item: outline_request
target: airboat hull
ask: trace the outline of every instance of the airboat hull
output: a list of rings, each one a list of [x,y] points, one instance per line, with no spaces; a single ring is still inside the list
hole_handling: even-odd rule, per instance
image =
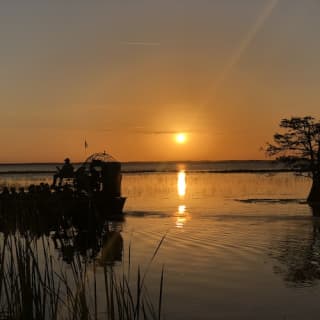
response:
[[[115,197],[109,198],[111,197],[106,197],[103,195],[98,194],[94,196],[93,195],[92,203],[94,207],[94,209],[96,209],[98,213],[108,215],[119,215],[123,214],[123,210],[126,199],[125,197]]]
[[[92,215],[95,217],[102,217],[119,216],[123,215],[123,210],[126,198],[121,196],[121,163],[117,161],[111,156],[104,152],[91,155],[79,169],[73,174],[73,178],[71,184],[66,183],[62,184],[62,180],[67,177],[60,176],[60,184],[57,188],[54,183],[51,189],[48,184],[30,185],[26,194],[24,191],[18,193],[15,191],[4,190],[0,195],[0,216],[6,219],[12,216],[21,217],[25,217],[31,214],[43,217],[56,217],[65,220],[73,220]]]
[[[6,197],[0,197],[0,217],[5,219],[11,216],[22,217],[30,214],[45,217],[63,217],[72,220],[81,216],[86,216],[90,215],[103,218],[123,216],[124,212],[123,211],[126,199],[125,197],[109,197],[103,194],[98,193],[92,195],[80,196],[73,194],[64,195],[63,193],[52,193],[47,195],[35,195],[27,194],[23,197],[14,196],[10,195]]]

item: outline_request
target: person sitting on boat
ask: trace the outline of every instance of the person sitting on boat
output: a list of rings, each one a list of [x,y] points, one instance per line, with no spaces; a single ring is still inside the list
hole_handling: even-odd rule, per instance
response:
[[[100,191],[100,175],[98,171],[97,171],[93,165],[91,165],[90,168],[90,183],[91,191]]]
[[[86,170],[85,166],[80,166],[75,172],[75,185],[78,192],[83,191],[89,191],[90,187],[90,178]]]
[[[71,163],[69,158],[67,158],[63,161],[65,162],[61,169],[60,167],[57,167],[57,172],[53,177],[53,186],[55,186],[58,178],[60,179],[59,184],[60,186],[62,183],[63,178],[73,178],[74,176],[74,169]]]

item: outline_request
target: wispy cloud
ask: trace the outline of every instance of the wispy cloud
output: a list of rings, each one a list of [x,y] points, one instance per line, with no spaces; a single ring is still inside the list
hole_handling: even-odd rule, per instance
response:
[[[139,129],[135,129],[132,131],[138,134],[155,135],[166,135],[177,134],[182,132],[188,134],[199,132],[200,131],[192,130],[151,130]]]
[[[141,41],[120,41],[121,45],[134,46],[160,46],[160,42]]]

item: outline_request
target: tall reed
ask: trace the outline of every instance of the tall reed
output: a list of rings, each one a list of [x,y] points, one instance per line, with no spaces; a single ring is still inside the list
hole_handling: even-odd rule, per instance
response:
[[[121,320],[162,319],[162,307],[164,280],[164,267],[160,273],[159,295],[156,302],[151,298],[145,285],[145,279],[151,263],[156,255],[163,241],[163,237],[150,260],[146,271],[142,274],[138,266],[135,285],[130,278],[131,271],[131,250],[129,245],[129,257],[128,268],[119,272],[119,268],[107,265],[103,266],[103,283],[98,279],[96,262],[89,263],[76,253],[69,267],[53,258],[49,238],[43,237],[37,241],[28,236],[6,235],[0,243],[0,319],[66,319],[102,319]],[[98,285],[103,286],[103,290],[97,290]]]

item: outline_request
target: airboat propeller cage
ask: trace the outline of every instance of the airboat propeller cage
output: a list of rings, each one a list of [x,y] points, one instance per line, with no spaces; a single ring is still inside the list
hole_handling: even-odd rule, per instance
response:
[[[121,163],[109,154],[104,152],[102,153],[97,153],[93,154],[87,158],[85,162],[85,166],[88,166],[97,170],[101,171],[101,191],[110,197],[121,197],[121,181],[122,177],[121,172]]]

